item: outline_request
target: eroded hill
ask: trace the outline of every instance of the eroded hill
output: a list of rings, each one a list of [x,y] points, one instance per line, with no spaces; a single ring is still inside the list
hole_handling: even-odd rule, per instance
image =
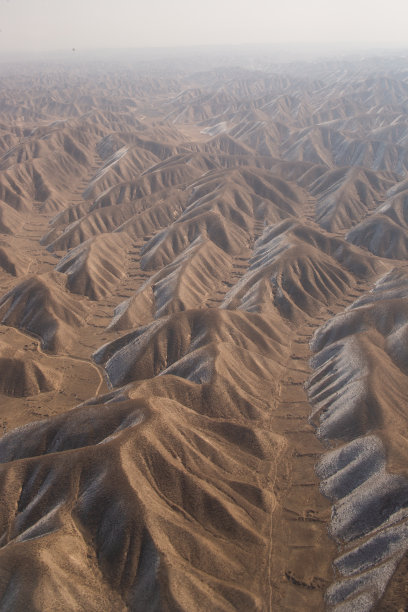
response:
[[[7,610],[247,611],[252,610],[399,610],[408,605],[404,580],[408,561],[407,364],[407,260],[408,76],[403,60],[372,60],[263,66],[262,71],[227,67],[195,73],[187,64],[166,72],[156,65],[154,77],[145,66],[95,65],[0,74],[0,383],[1,407],[0,608]]]

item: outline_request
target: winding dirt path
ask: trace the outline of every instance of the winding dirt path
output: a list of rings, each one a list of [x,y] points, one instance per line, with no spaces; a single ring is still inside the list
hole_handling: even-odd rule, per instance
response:
[[[45,352],[42,348],[42,339],[37,335],[32,332],[25,332],[18,328],[14,327],[13,326],[13,330],[23,337],[26,341],[28,337],[35,340],[36,348],[37,352],[49,358],[61,358],[68,359],[84,364],[92,369],[98,373],[99,382],[94,394],[94,397],[98,395],[102,385],[106,382],[104,374],[104,369],[91,361],[83,358],[77,357],[75,355],[64,353],[53,354]]]

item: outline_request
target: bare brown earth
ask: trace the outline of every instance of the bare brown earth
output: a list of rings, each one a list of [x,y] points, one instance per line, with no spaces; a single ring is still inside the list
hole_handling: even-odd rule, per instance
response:
[[[271,65],[258,70],[222,67],[201,72],[182,65],[172,69],[123,64],[11,67],[0,68],[0,462],[0,610],[53,610],[214,611],[404,610],[408,607],[406,583],[408,544],[408,270],[406,263],[408,248],[408,79],[404,61],[378,58],[359,62]]]

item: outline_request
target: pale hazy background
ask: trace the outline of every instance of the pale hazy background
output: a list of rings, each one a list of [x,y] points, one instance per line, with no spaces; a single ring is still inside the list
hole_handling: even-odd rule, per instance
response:
[[[350,46],[368,46],[382,48],[408,47],[408,0],[201,0],[0,0],[0,55],[18,51],[69,50],[74,47],[77,52],[98,48],[171,47],[197,45],[311,43],[315,44],[338,43]]]

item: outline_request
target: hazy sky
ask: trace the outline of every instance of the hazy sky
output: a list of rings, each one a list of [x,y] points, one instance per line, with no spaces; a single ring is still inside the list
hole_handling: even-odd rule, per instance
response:
[[[279,43],[329,43],[333,42],[390,46],[408,46],[408,0],[159,0],[0,0],[0,52],[42,50],[99,48],[177,46],[211,44]]]

